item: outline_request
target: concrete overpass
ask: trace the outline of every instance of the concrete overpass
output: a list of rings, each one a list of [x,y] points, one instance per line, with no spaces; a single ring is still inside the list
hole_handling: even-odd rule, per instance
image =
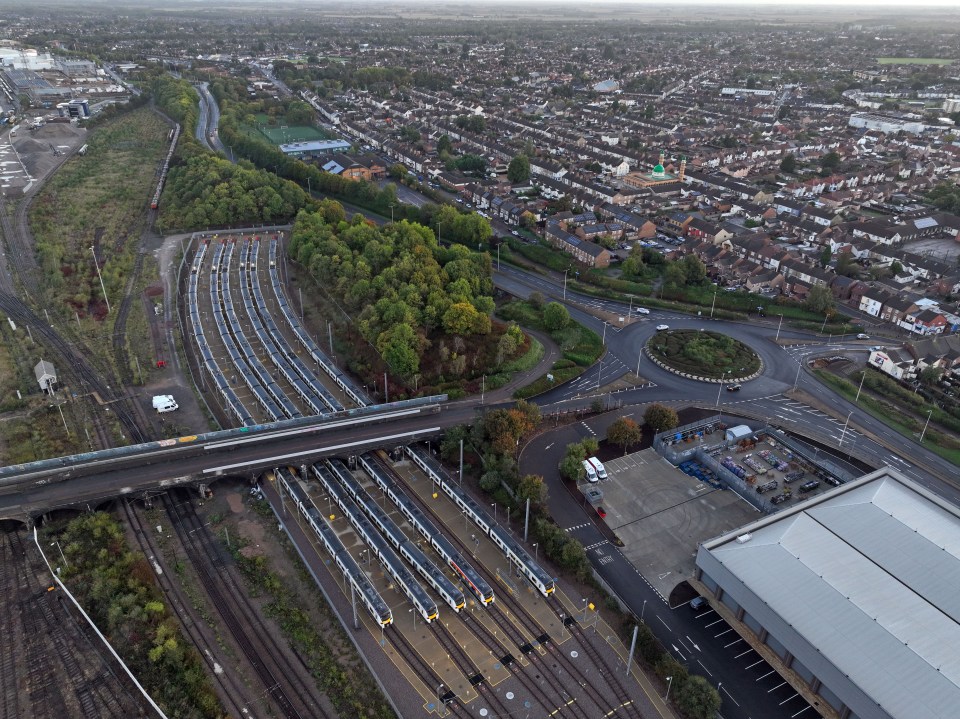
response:
[[[300,466],[328,456],[358,453],[372,448],[391,447],[439,436],[445,428],[474,421],[475,411],[473,404],[442,404],[447,396],[440,396],[352,410],[322,418],[277,422],[261,429],[225,431],[31,463],[0,469],[0,519],[26,520],[50,510],[91,507],[118,496],[140,496],[182,485],[199,489],[225,477],[252,478],[281,464]]]

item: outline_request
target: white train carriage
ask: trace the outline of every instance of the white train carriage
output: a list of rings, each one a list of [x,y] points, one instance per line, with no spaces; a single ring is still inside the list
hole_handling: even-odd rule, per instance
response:
[[[432,622],[439,614],[436,603],[414,577],[386,541],[381,537],[372,523],[367,519],[328,469],[319,463],[312,465],[314,476],[320,481],[336,504],[347,517],[356,532],[411,602],[416,610],[427,623]]]
[[[500,549],[511,562],[516,563],[519,570],[538,590],[544,597],[548,597],[556,590],[555,581],[528,554],[519,543],[493,522],[480,505],[457,485],[437,461],[432,458],[421,446],[407,445],[404,449],[408,455],[431,479],[439,484],[442,489],[457,505]]]
[[[482,606],[487,606],[495,601],[494,591],[489,584],[463,556],[452,543],[405,493],[393,478],[390,471],[375,454],[367,452],[360,456],[360,464],[378,486],[390,499],[417,531],[426,539],[447,564],[459,577],[461,581],[471,592]]]
[[[459,612],[465,607],[465,596],[429,558],[417,547],[376,503],[340,460],[335,459],[327,461],[329,467],[356,503],[360,507],[393,547],[441,597],[454,611]]]
[[[392,623],[392,613],[388,605],[344,546],[337,535],[328,525],[306,492],[291,472],[277,468],[275,475],[296,505],[299,512],[311,527],[340,570],[350,582],[368,612],[381,627],[385,627]]]

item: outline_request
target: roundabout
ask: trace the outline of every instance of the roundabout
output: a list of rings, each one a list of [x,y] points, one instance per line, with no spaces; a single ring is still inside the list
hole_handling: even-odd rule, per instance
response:
[[[657,331],[646,343],[645,352],[655,363],[664,369],[687,378],[708,382],[741,382],[753,379],[763,371],[763,362],[757,353],[746,344],[728,335],[719,332],[690,329]]]

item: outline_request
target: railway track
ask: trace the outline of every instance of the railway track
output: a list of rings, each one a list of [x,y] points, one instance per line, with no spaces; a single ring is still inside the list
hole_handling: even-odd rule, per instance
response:
[[[0,545],[0,595],[4,598],[0,620],[0,632],[4,638],[0,656],[0,688],[2,688],[2,703],[0,707],[3,719],[17,719],[26,714],[20,710],[22,705],[21,701],[23,674],[23,654],[17,638],[17,620],[14,610],[16,603],[11,598],[19,596],[19,580],[16,564],[18,560],[13,554],[10,539],[5,535]]]
[[[229,666],[228,662],[222,659],[222,649],[214,642],[209,640],[190,608],[190,603],[169,578],[169,572],[158,573],[153,573],[157,583],[167,600],[167,605],[179,620],[183,632],[201,654],[208,667],[208,674],[220,687],[219,695],[226,709],[234,716],[239,717],[249,715],[248,707],[254,704],[246,688],[235,673],[231,671],[217,671],[216,665]],[[134,506],[125,500],[122,504],[123,511],[144,557],[159,566],[160,550],[154,543],[150,532]]]
[[[143,252],[137,252],[134,266],[125,289],[125,294],[119,306],[113,330],[113,348],[117,370],[123,383],[129,385],[133,383],[133,375],[130,366],[130,360],[125,341],[126,337],[126,325],[133,302],[136,296],[134,292],[142,270],[144,256]],[[152,209],[148,213],[156,213]]]
[[[95,391],[104,402],[110,402],[110,410],[114,412],[125,434],[135,442],[143,442],[147,440],[145,433],[141,431],[138,421],[136,411],[128,397],[119,397],[104,380],[103,373],[94,368],[85,356],[69,343],[48,324],[42,320],[18,298],[6,293],[0,293],[0,309],[9,317],[21,325],[29,325],[35,340],[39,341],[61,358],[66,364],[66,368],[77,379],[83,390]]]
[[[502,582],[498,582],[486,568],[480,566],[476,569],[490,585],[497,588],[497,603],[487,610],[494,616],[499,616],[498,626],[509,627],[516,623],[528,639],[517,643],[517,647],[532,661],[539,661],[534,645],[540,644],[546,653],[544,658],[553,658],[557,666],[582,687],[584,696],[595,706],[584,709],[582,701],[567,705],[567,715],[579,715],[586,719],[592,719],[596,716],[640,717],[639,711],[631,702],[624,686],[609,668],[603,675],[617,699],[614,703],[596,687],[596,678],[588,680],[586,675],[566,654],[557,647],[519,600],[513,597]],[[407,492],[408,496],[425,512],[436,520],[440,526],[446,528],[446,535],[465,556],[472,554],[457,534],[448,527],[445,519],[435,512],[414,492]],[[569,686],[551,671],[543,671],[543,676],[548,685],[560,696],[569,696]],[[500,605],[511,609],[512,615],[507,617]],[[597,653],[592,646],[590,650],[583,649],[588,658],[591,650]],[[601,665],[597,665],[598,674]],[[523,676],[518,670],[517,676]]]
[[[438,688],[443,684],[441,677],[434,667],[430,666],[401,631],[389,631],[387,635],[395,649],[407,665],[411,667],[424,682],[427,687]],[[443,703],[449,714],[467,716],[466,708],[461,705],[454,694],[448,691],[437,698],[439,703]]]
[[[56,676],[46,643],[47,638],[37,615],[35,605],[38,598],[38,588],[31,584],[23,539],[20,532],[10,532],[6,537],[16,576],[15,592],[10,599],[18,604],[20,611],[20,621],[24,637],[31,637],[37,640],[24,642],[24,653],[20,660],[26,665],[26,681],[24,694],[28,699],[29,707],[21,707],[24,716],[31,716],[37,719],[59,719],[70,716]]]
[[[234,574],[220,548],[184,492],[177,492],[176,498],[164,494],[163,502],[175,530],[179,536],[208,596],[261,682],[265,695],[269,695],[280,714],[287,719],[333,718],[326,710],[323,697],[311,680],[304,678],[303,673],[306,669],[301,659],[298,666],[291,666],[284,655],[284,648],[249,599],[245,588]]]

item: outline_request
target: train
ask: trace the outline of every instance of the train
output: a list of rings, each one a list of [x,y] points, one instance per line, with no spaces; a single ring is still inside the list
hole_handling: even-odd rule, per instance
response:
[[[345,577],[349,580],[364,606],[373,619],[382,627],[388,627],[393,621],[392,613],[388,605],[347,550],[333,529],[329,526],[300,483],[291,472],[283,468],[276,468],[274,474],[296,506],[298,511],[310,526]]]
[[[387,573],[408,598],[416,612],[429,624],[439,616],[438,606],[372,524],[364,515],[329,469],[321,463],[314,463],[311,467],[315,477],[324,487],[332,500],[341,510],[348,519],[356,532],[366,545],[371,555],[376,557]]]
[[[327,465],[348,492],[354,501],[377,527],[390,544],[441,597],[457,614],[464,608],[466,603],[464,594],[403,532],[397,525],[366,491],[340,459],[327,459]]]
[[[390,471],[380,459],[372,451],[361,455],[359,459],[360,465],[382,491],[394,504],[415,529],[427,540],[437,553],[456,574],[473,595],[481,606],[486,607],[495,602],[495,592],[486,581],[464,557],[453,544],[406,494],[399,484],[394,480]]]
[[[406,453],[449,497],[505,555],[544,597],[549,598],[556,590],[555,580],[533,560],[520,544],[497,524],[493,522],[483,508],[454,482],[443,467],[423,447],[416,445],[406,445],[404,449]]]
[[[175,151],[181,128],[178,122],[168,135],[170,143],[170,147],[161,170],[160,177],[153,197],[150,205],[151,209],[157,209],[163,189],[171,160]]]
[[[279,241],[282,237],[282,233],[271,238],[269,246],[269,270],[275,298],[282,314],[299,342],[319,368],[326,372],[337,385],[360,407],[367,406],[373,403],[367,394],[325,354],[308,334],[290,307],[283,289],[277,262]]]

